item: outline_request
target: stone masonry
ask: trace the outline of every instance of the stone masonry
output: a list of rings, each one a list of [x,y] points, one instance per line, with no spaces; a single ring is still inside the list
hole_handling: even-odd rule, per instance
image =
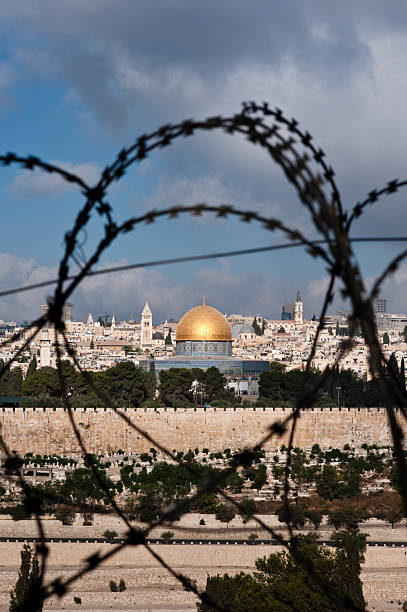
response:
[[[276,408],[197,408],[180,409],[121,408],[123,418],[112,409],[96,408],[73,408],[74,420],[86,446],[88,452],[106,454],[121,449],[127,453],[147,452],[154,445],[131,427],[130,421],[140,430],[147,432],[155,440],[170,450],[185,451],[197,448],[208,448],[212,453],[227,448],[234,450],[255,445],[266,435],[272,423],[280,422],[290,416],[292,409]],[[384,408],[316,408],[302,411],[295,433],[294,445],[306,449],[317,443],[323,448],[342,448],[346,444],[358,448],[364,443],[384,446],[392,444]],[[43,454],[74,455],[79,453],[79,448],[68,413],[65,408],[1,408],[0,413],[0,430],[9,448],[23,454],[29,452]],[[287,433],[282,437],[273,436],[266,444],[266,449],[273,450],[287,443]]]

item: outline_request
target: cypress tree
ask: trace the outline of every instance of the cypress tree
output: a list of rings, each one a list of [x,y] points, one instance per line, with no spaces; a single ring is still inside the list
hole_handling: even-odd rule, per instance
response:
[[[169,328],[168,333],[165,339],[165,345],[168,346],[172,346],[172,342],[171,335],[172,330],[173,329]]]
[[[156,387],[156,382],[155,367],[153,359],[150,363],[148,380],[147,387],[147,395],[149,399],[155,399],[157,385]]]
[[[403,356],[401,360],[400,371],[400,382],[403,390],[407,389],[406,388],[405,368],[405,363],[404,358]]]
[[[252,323],[252,326],[257,336],[258,335],[262,335],[262,331],[257,322],[256,317],[254,317],[254,319]]]
[[[43,606],[41,595],[41,582],[39,566],[37,555],[33,553],[29,545],[25,544],[21,553],[21,563],[17,581],[15,587],[10,593],[10,605],[9,612],[42,612]]]
[[[32,375],[37,369],[37,361],[35,356],[34,356],[31,361],[28,367],[26,377],[28,377]]]

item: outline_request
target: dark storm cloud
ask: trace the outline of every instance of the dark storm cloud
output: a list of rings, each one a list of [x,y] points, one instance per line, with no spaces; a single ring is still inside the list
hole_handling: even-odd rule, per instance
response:
[[[300,63],[312,63],[315,69],[333,61],[334,68],[363,52],[363,46],[358,42],[352,18],[355,11],[354,3],[330,3],[327,11],[326,2],[262,1],[251,2],[238,0],[212,0],[202,3],[185,0],[143,2],[81,1],[37,2],[33,0],[29,5],[16,1],[12,7],[5,1],[0,9],[4,17],[17,20],[24,24],[36,24],[38,33],[45,32],[54,38],[56,48],[75,38],[76,46],[95,45],[108,51],[109,47],[118,45],[159,65],[188,65],[213,75],[214,71],[222,72],[242,61],[260,61],[277,65],[287,54]],[[388,20],[391,13],[378,3],[372,2],[369,7],[370,19],[375,13],[382,22],[383,14]],[[324,49],[321,55],[320,38],[314,36],[312,29],[326,26],[332,35],[324,42]]]
[[[338,174],[338,180],[350,205],[372,187],[372,175],[381,182],[402,174],[406,133],[403,101],[407,93],[404,80],[407,52],[404,35],[407,18],[407,6],[403,1],[387,3],[372,0],[368,3],[282,0],[245,1],[215,0],[202,3],[183,0],[146,2],[93,0],[46,2],[0,3],[1,17],[21,26],[21,48],[27,47],[30,60],[46,48],[50,59],[49,65],[74,91],[88,112],[99,117],[121,143],[129,128],[139,131],[153,129],[160,123],[191,116],[197,117],[215,113],[235,112],[243,99],[267,100],[284,108],[310,130],[325,149]],[[239,140],[212,135],[207,139],[197,139],[170,152],[166,158],[171,176],[184,172],[189,157],[210,176],[217,169],[241,186],[252,188],[251,198],[264,210],[264,202],[280,200],[286,204],[296,199],[283,183],[264,155]],[[367,225],[376,226],[378,213],[371,213]],[[392,217],[386,216],[386,224],[392,224]]]
[[[11,2],[0,1],[0,22],[18,37],[12,67],[15,82],[23,66],[25,74],[57,75],[74,98],[81,101],[80,118],[98,123],[98,129],[119,147],[140,133],[182,118],[237,112],[243,99],[267,100],[299,119],[303,128],[308,129],[326,152],[334,168],[348,208],[372,188],[405,173],[407,73],[407,4],[403,1],[338,2],[322,0],[209,1],[202,3],[186,0],[122,1],[90,0]],[[159,154],[166,161],[163,176],[154,175],[155,190],[136,206],[158,206],[196,197],[197,201],[226,201],[271,214],[282,214],[287,225],[310,229],[295,195],[263,153],[240,139],[213,133],[178,143]],[[402,233],[406,198],[401,195],[376,206],[368,214],[356,233]],[[154,173],[155,152],[151,164]]]

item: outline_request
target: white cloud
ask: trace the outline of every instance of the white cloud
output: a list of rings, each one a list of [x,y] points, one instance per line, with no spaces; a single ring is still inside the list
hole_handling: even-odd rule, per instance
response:
[[[78,186],[65,180],[58,174],[45,172],[40,169],[19,171],[7,188],[8,192],[17,197],[58,197],[74,190],[78,190]],[[91,186],[96,183],[100,175],[100,171],[96,163],[90,162],[77,164],[69,162],[57,160],[51,160],[50,163],[82,178],[87,184]]]
[[[287,298],[287,287],[277,278],[266,277],[261,271],[243,271],[235,273],[227,260],[215,263],[211,268],[203,267],[187,274],[180,274],[180,281],[175,283],[161,271],[154,269],[141,269],[85,278],[70,300],[74,303],[73,316],[79,319],[85,319],[88,312],[92,312],[96,317],[107,312],[119,318],[127,317],[131,314],[138,318],[146,300],[148,300],[156,323],[170,317],[179,318],[185,311],[201,302],[203,294],[207,296],[207,302],[225,312],[242,312],[248,314],[278,315],[281,305]],[[39,266],[33,259],[22,259],[6,253],[0,253],[0,291],[56,278],[58,269],[54,267]],[[9,320],[31,320],[41,315],[41,306],[53,292],[53,286],[12,295],[0,299],[0,319]],[[123,260],[104,264],[103,268],[129,263]]]

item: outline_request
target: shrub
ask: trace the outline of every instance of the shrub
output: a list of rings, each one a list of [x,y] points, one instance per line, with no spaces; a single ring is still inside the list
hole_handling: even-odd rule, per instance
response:
[[[165,541],[168,542],[174,537],[174,533],[170,531],[166,531],[161,534],[161,538]]]
[[[122,591],[126,590],[126,584],[124,579],[122,577],[119,582],[119,584],[118,588],[119,592],[124,592]]]
[[[81,604],[82,602],[80,597],[76,596],[74,598],[74,602],[77,604]]]
[[[115,581],[111,580],[109,583],[109,587],[111,592],[118,592],[118,586]]]
[[[343,508],[333,511],[328,514],[328,521],[336,530],[342,527],[346,527],[348,529],[355,529],[358,527],[358,523],[363,519],[363,515],[356,509],[349,507],[344,506]]]
[[[26,509],[23,505],[18,505],[14,507],[10,507],[7,511],[7,513],[11,515],[12,519],[15,521],[23,520],[29,518],[29,516]]]
[[[219,505],[216,511],[215,518],[220,521],[229,524],[229,523],[235,516],[235,510],[231,505],[227,504],[219,504]]]
[[[318,530],[321,524],[323,517],[323,515],[321,511],[317,510],[306,510],[304,514],[307,519],[312,523],[316,531],[317,530]]]
[[[256,507],[254,499],[250,498],[243,498],[240,502],[239,514],[241,515],[244,521],[250,520],[255,512],[256,511]]]
[[[306,519],[304,509],[301,505],[293,504],[284,504],[279,507],[276,513],[279,521],[283,523],[291,523],[295,529],[299,529],[305,525]]]
[[[199,522],[199,525],[204,525],[206,524],[204,519],[202,517]]]
[[[118,534],[117,533],[116,531],[107,529],[103,534],[103,535],[105,538],[109,543],[113,543],[114,538],[116,538]]]
[[[56,520],[60,520],[63,525],[69,525],[69,526],[73,525],[75,518],[75,512],[74,512],[67,507],[63,506],[57,508],[54,515]]]
[[[254,540],[258,538],[258,535],[254,533],[252,533],[250,534],[248,539],[250,540]]]
[[[83,525],[86,526],[91,526],[93,523],[94,517],[93,513],[87,512],[86,512],[82,514],[83,520]]]

